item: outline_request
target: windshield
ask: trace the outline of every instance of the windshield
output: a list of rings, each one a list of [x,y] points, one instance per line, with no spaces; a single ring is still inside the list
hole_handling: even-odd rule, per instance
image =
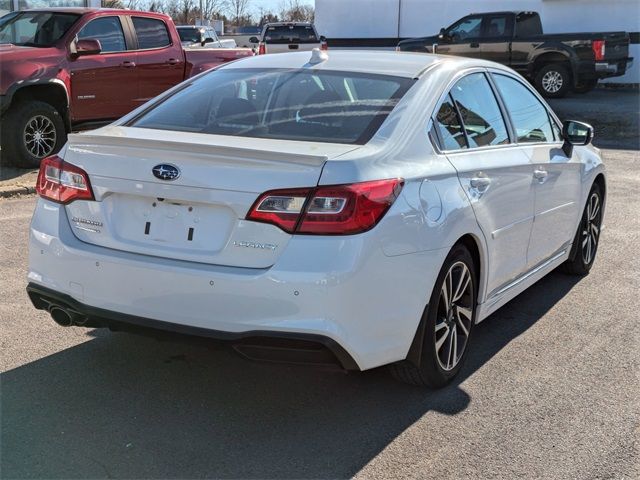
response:
[[[273,26],[267,27],[265,34],[264,41],[268,43],[276,44],[281,43],[318,43],[319,41],[312,26],[296,25],[283,25],[279,26]]]
[[[276,139],[363,144],[370,139],[403,95],[413,83],[412,79],[392,76],[331,71],[260,69],[219,69],[199,78],[130,122],[130,126],[167,130]]]
[[[17,14],[7,21],[0,23],[0,43],[4,44],[9,43],[21,46],[46,47],[53,46],[69,29],[80,17],[80,14],[51,12],[23,12]]]
[[[199,29],[191,28],[178,28],[178,32],[181,40],[181,42],[198,43],[202,41],[201,37],[201,33]]]

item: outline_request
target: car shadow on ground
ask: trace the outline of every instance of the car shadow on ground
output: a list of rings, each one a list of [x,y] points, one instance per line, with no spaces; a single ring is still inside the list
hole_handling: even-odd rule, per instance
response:
[[[476,327],[470,354],[458,380],[443,390],[429,391],[397,383],[382,369],[353,374],[302,367],[257,364],[242,359],[227,349],[180,342],[170,342],[126,334],[94,331],[95,338],[77,346],[7,372],[1,376],[1,454],[3,478],[177,478],[343,478],[353,476],[407,428],[430,411],[451,415],[461,413],[473,400],[464,390],[464,381],[519,335],[524,333],[577,284],[576,278],[553,273]]]

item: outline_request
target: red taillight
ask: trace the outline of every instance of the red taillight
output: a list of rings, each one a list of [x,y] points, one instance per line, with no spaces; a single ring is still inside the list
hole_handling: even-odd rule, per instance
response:
[[[342,185],[269,191],[261,195],[251,208],[246,218],[249,220],[274,224],[289,233],[320,235],[344,235],[360,233],[371,229],[379,222],[398,196],[404,183],[401,178]]]
[[[55,202],[65,204],[69,203],[75,200],[94,200],[94,198],[87,173],[83,170],[66,162],[55,154],[42,160],[41,163],[36,188],[37,193],[42,197]]]
[[[595,56],[595,60],[598,61],[604,60],[605,54],[605,41],[603,40],[594,40],[592,43],[592,48]]]
[[[258,55],[262,55],[266,54],[266,46],[264,42],[260,42],[259,44]]]
[[[325,41],[321,41],[320,48],[320,50],[327,51],[328,49],[328,44],[326,40]]]

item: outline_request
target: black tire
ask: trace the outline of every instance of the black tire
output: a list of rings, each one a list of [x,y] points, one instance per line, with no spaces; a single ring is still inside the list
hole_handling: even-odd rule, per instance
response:
[[[59,113],[53,106],[41,101],[30,101],[13,104],[2,119],[2,151],[3,163],[9,164],[23,168],[38,168],[42,158],[57,153],[62,147],[66,140],[66,134],[64,122]],[[26,141],[32,139],[30,143]]]
[[[424,335],[422,341],[420,366],[407,360],[390,365],[390,371],[397,380],[413,385],[437,388],[443,387],[455,377],[464,363],[475,319],[476,310],[477,282],[474,261],[469,251],[464,245],[458,244],[449,253],[438,276],[427,307],[422,317]],[[445,313],[445,301],[442,293],[446,278],[452,278],[450,290],[455,294],[448,297],[455,298],[459,277],[465,271],[460,265],[465,265],[469,280],[468,288],[463,289],[464,293],[458,300],[453,303],[452,313]],[[452,340],[455,334],[457,346],[458,334],[464,342],[462,350],[456,349],[454,355],[455,364],[451,363],[451,368],[443,364],[446,357],[451,358]],[[460,309],[466,310],[468,315],[462,315]],[[464,333],[465,327],[467,331],[466,337]],[[436,345],[440,342],[440,350]],[[452,276],[448,277],[451,270]]]
[[[534,82],[535,86],[544,97],[551,98],[562,98],[570,91],[572,86],[571,79],[571,75],[568,68],[562,63],[545,64],[536,74]]]
[[[598,79],[590,79],[592,80],[579,81],[577,85],[573,89],[574,92],[580,94],[584,94],[589,92],[595,89],[598,83]]]
[[[597,252],[603,212],[603,198],[601,189],[598,184],[594,184],[590,191],[583,213],[581,220],[574,238],[574,248],[572,251],[573,256],[562,265],[562,269],[566,274],[583,276],[589,273],[594,263]],[[594,206],[593,208],[594,196],[597,200],[597,210],[594,214]]]

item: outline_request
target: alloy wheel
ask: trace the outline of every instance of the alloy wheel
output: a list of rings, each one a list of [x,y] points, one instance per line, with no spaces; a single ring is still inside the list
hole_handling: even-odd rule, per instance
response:
[[[597,248],[597,243],[599,238],[601,218],[601,211],[600,198],[597,192],[592,192],[586,207],[586,213],[583,222],[582,233],[581,237],[582,241],[582,258],[585,265],[589,265],[594,259]]]
[[[33,156],[37,158],[44,158],[52,153],[56,145],[57,137],[55,125],[49,118],[43,115],[35,115],[26,123],[23,134],[23,140],[27,151]]]
[[[440,293],[434,338],[436,354],[440,367],[446,371],[451,371],[456,367],[462,358],[467,344],[472,325],[474,302],[474,288],[471,274],[465,262],[458,261],[450,267],[445,277]]]
[[[557,93],[562,87],[564,82],[562,76],[559,72],[554,70],[550,70],[543,75],[542,81],[542,85],[544,90],[549,93]]]

